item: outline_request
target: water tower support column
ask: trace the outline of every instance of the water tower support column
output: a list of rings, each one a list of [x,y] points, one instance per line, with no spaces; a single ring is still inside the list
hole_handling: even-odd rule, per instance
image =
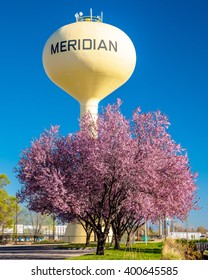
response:
[[[84,102],[80,102],[80,116],[82,117],[84,115],[88,112],[90,112],[92,116],[92,117],[96,122],[96,120],[98,116],[98,105],[99,101],[95,99],[90,99]]]

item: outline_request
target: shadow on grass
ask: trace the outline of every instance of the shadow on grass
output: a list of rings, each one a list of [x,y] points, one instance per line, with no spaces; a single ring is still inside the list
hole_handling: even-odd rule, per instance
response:
[[[161,248],[129,248],[125,249],[120,249],[127,252],[137,252],[139,251],[141,253],[149,253],[160,254],[161,252]]]
[[[147,244],[148,245],[140,243],[138,244],[134,244],[130,247],[125,247],[127,246],[122,245],[120,250],[115,250],[112,245],[108,244],[106,244],[105,253],[103,256],[96,255],[95,252],[91,254],[86,254],[82,256],[73,258],[71,259],[82,260],[133,260],[160,260],[162,257],[162,243],[157,242],[159,243]]]

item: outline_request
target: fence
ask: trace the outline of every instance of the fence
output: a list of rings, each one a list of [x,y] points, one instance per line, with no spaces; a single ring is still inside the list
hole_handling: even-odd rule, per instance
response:
[[[44,241],[55,241],[62,240],[63,236],[64,235],[41,235],[23,234],[1,234],[0,237],[0,244],[5,245],[3,244],[14,243],[30,243]]]
[[[195,244],[194,249],[197,251],[203,252],[208,249],[208,242],[199,242]]]

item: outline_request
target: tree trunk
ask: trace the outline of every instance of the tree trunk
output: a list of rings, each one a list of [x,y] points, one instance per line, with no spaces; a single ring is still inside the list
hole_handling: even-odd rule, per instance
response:
[[[92,231],[92,229],[88,229],[87,231],[86,229],[86,241],[85,245],[86,247],[89,246],[90,242],[91,235]]]
[[[120,229],[122,228],[118,226],[118,223],[114,222],[112,222],[111,226],[112,224],[112,226],[114,241],[114,249],[116,250],[120,250],[120,243],[122,236],[124,232],[124,230]]]
[[[127,238],[126,243],[126,247],[129,247],[131,244],[132,231],[128,232],[127,233]]]
[[[130,238],[129,234],[127,234],[126,247],[129,247],[130,245]]]
[[[111,245],[112,247],[115,242],[115,239],[114,232],[110,243]]]
[[[119,250],[120,250],[120,245],[121,237],[123,236],[116,234],[114,234],[114,238],[115,242],[114,249]]]
[[[100,233],[98,234],[97,235],[98,242],[97,243],[97,248],[96,255],[104,255],[104,248],[107,236],[107,235],[103,233]]]

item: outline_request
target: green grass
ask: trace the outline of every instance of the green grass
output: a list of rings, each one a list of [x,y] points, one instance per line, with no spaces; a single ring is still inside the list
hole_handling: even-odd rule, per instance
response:
[[[61,241],[53,240],[55,241],[51,240],[41,240],[43,241],[38,241],[32,242],[32,245],[43,244],[52,244],[57,245],[55,244],[59,245],[57,244],[62,244],[65,242]]]
[[[77,257],[70,258],[70,260],[160,260],[162,257],[162,242],[155,242],[153,243],[148,243],[147,245],[142,243],[133,244],[130,248],[126,248],[125,246],[121,246],[121,250],[115,250],[111,247],[107,246],[105,250],[105,255],[103,256],[99,256],[94,253],[81,256]],[[70,246],[72,246],[72,248],[76,248],[76,244]],[[80,245],[79,243],[79,246],[81,249]],[[94,246],[89,246],[92,247]]]

